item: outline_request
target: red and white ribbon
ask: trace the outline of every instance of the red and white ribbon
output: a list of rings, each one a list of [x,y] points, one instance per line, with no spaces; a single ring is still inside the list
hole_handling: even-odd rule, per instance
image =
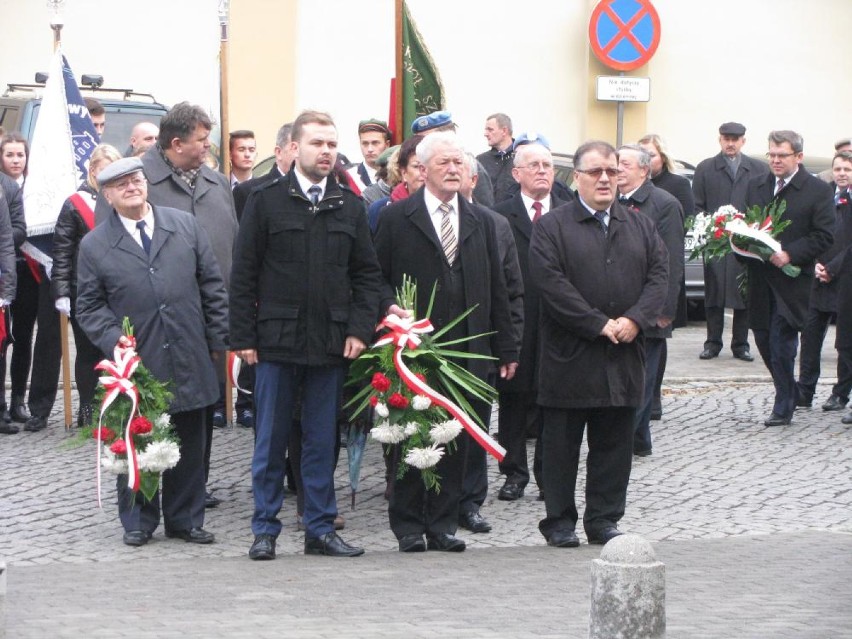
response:
[[[507,451],[484,430],[475,424],[462,409],[415,376],[405,364],[402,354],[405,348],[416,349],[422,341],[417,335],[434,331],[433,327],[428,319],[414,321],[389,314],[379,325],[379,329],[389,329],[389,333],[377,340],[373,347],[383,346],[391,343],[395,344],[394,359],[396,369],[406,385],[412,392],[426,396],[435,404],[445,409],[460,422],[471,437],[491,455],[502,462]]]
[[[733,241],[734,235],[750,238],[768,247],[774,252],[778,252],[782,250],[781,244],[771,236],[772,226],[772,221],[771,217],[767,217],[762,223],[750,225],[740,218],[736,218],[731,220],[725,224],[724,230],[729,233],[729,241],[732,251],[739,255],[750,258],[765,261],[761,255],[736,246]]]
[[[239,391],[251,395],[251,391],[239,387],[238,378],[242,363],[241,359],[232,351],[228,351],[228,373],[232,386]]]
[[[100,377],[99,381],[104,386],[106,393],[100,411],[98,426],[97,467],[97,494],[99,507],[101,507],[101,458],[103,442],[102,434],[103,420],[104,415],[109,406],[121,395],[125,395],[130,398],[132,405],[124,435],[127,451],[128,473],[128,488],[134,491],[138,491],[140,487],[140,474],[136,452],[131,432],[130,426],[138,410],[138,392],[131,379],[141,361],[132,346],[117,345],[114,352],[114,361],[104,359],[95,366],[96,370],[104,371],[109,374]]]

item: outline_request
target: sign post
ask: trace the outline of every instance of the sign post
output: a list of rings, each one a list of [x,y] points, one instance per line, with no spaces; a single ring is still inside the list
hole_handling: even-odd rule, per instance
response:
[[[621,80],[623,90],[631,86],[624,73],[640,67],[647,63],[655,53],[659,44],[661,31],[659,16],[649,0],[601,0],[592,12],[589,25],[589,38],[591,47],[596,56],[603,64],[620,72],[615,83],[604,83],[604,90],[608,87],[618,87]],[[617,146],[622,145],[624,101],[648,101],[650,92],[650,79],[644,79],[647,86],[648,99],[630,99],[628,92],[617,98]],[[613,100],[602,96],[601,78],[598,78],[598,100]]]

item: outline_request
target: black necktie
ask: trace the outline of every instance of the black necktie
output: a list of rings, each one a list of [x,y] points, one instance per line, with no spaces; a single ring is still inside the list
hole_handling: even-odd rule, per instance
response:
[[[619,202],[624,205],[626,206],[630,203],[630,198],[625,195],[621,194],[620,196],[619,194]]]
[[[607,213],[604,209],[603,211],[597,211],[593,214],[595,218],[599,224],[604,234],[606,235],[608,231],[608,227],[605,220],[605,215],[606,217]]]
[[[308,190],[308,194],[311,200],[314,207],[317,205],[321,191],[321,188],[317,185],[312,185]]]
[[[139,231],[143,249],[145,250],[146,254],[150,254],[151,242],[151,238],[146,234],[145,229],[146,224],[144,220],[141,220],[136,223],[136,226]]]

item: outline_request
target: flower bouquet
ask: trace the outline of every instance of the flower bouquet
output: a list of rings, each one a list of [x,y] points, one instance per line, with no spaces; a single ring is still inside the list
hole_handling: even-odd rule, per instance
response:
[[[95,368],[104,372],[95,399],[101,407],[97,424],[89,424],[81,432],[77,440],[84,441],[94,437],[98,442],[98,501],[100,505],[100,485],[101,469],[114,474],[128,476],[128,487],[136,493],[140,493],[150,502],[159,487],[161,473],[175,466],[180,458],[178,439],[172,428],[167,410],[172,396],[165,383],[158,380],[145,368],[135,350],[136,342],[128,318],[124,318],[123,325],[124,334],[115,349],[113,361],[104,359]]]
[[[757,205],[751,207],[744,213],[729,205],[722,206],[713,214],[700,213],[691,219],[690,231],[696,241],[690,258],[702,256],[705,260],[722,257],[731,253],[766,262],[775,253],[782,250],[781,244],[775,239],[789,224],[790,220],[781,220],[787,205],[785,201],[776,201],[763,208]],[[797,277],[801,271],[800,267],[788,264],[780,269],[789,277]]]
[[[496,397],[496,390],[450,359],[495,359],[489,356],[454,350],[449,347],[488,335],[488,333],[447,341],[439,339],[470,314],[472,307],[439,330],[430,335],[434,329],[428,319],[400,318],[391,314],[381,322],[378,329],[384,333],[372,347],[351,364],[348,385],[360,385],[370,380],[347,405],[356,416],[372,405],[377,421],[370,431],[371,438],[387,446],[385,453],[389,454],[391,445],[401,445],[401,456],[398,477],[402,477],[410,467],[418,468],[427,489],[440,491],[440,478],[434,470],[443,455],[455,451],[455,439],[464,429],[491,454],[501,460],[506,452],[483,428],[467,397],[492,404]],[[397,305],[413,312],[416,307],[416,284],[406,276],[397,294]],[[427,312],[427,317],[433,306],[435,291],[434,287]]]

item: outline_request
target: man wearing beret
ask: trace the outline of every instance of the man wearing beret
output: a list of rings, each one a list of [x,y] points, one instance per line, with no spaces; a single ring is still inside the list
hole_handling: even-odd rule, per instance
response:
[[[769,171],[767,164],[742,154],[746,128],[738,122],[725,122],[719,128],[720,153],[699,163],[696,168],[692,184],[696,211],[712,214],[724,205],[731,205],[741,212],[745,210],[747,184],[752,179],[767,175]],[[707,327],[707,337],[699,359],[712,359],[718,356],[723,346],[724,308],[733,309],[731,348],[733,356],[747,362],[753,361],[748,341],[748,313],[739,286],[738,279],[745,268],[732,254],[725,257],[704,261],[704,299]]]
[[[115,161],[97,175],[102,194],[112,213],[81,240],[78,261],[77,321],[90,340],[104,353],[111,353],[121,340],[123,317],[128,317],[135,330],[137,350],[146,368],[160,381],[169,384],[174,396],[168,412],[180,442],[180,461],[162,477],[162,510],[166,536],[200,544],[213,543],[214,535],[204,530],[206,429],[210,411],[219,394],[215,362],[227,347],[227,299],[223,279],[206,233],[191,213],[147,202],[148,186],[141,159],[132,157]],[[141,546],[149,542],[160,521],[160,494],[150,502],[128,490],[126,474],[117,479],[119,515],[125,531],[123,541],[129,546]]]
[[[368,186],[376,183],[376,172],[378,168],[378,157],[390,146],[391,135],[386,123],[377,119],[368,119],[360,122],[358,128],[359,142],[364,161],[346,170],[350,176],[359,195]]]

